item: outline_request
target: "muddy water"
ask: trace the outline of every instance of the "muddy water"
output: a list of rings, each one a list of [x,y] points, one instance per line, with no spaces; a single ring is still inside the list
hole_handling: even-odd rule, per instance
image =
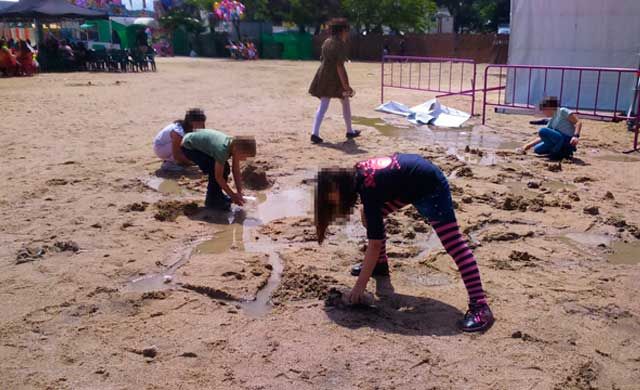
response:
[[[598,155],[593,157],[596,159],[605,161],[618,162],[631,163],[636,162],[640,162],[640,158],[624,154],[606,154],[604,155]]]
[[[258,291],[255,299],[251,301],[237,302],[247,315],[254,317],[265,316],[271,309],[270,297],[280,284],[284,266],[278,252],[279,246],[267,237],[260,237],[260,241],[252,239],[257,235],[256,228],[264,224],[279,218],[303,216],[309,215],[312,208],[312,193],[307,189],[303,187],[283,191],[267,195],[259,193],[255,200],[247,202],[244,210],[234,207],[233,211],[228,213],[217,212],[210,216],[216,229],[211,239],[198,242],[190,246],[180,258],[161,273],[152,274],[134,278],[125,286],[124,291],[139,293],[172,289],[180,285],[179,278],[175,273],[181,266],[187,263],[192,255],[199,254],[212,255],[221,254],[232,250],[253,253],[265,253],[269,255],[269,263],[272,268],[271,274],[265,286]]]
[[[629,243],[623,242],[616,242],[611,246],[613,253],[608,256],[608,262],[615,264],[623,264],[627,265],[640,264],[640,242],[637,241]]]
[[[582,248],[609,248],[609,253],[606,257],[607,261],[614,264],[625,264],[627,265],[640,264],[640,241],[632,242],[614,241],[615,237],[604,234],[590,233],[569,233],[559,237],[560,241],[564,242],[581,252],[587,254],[593,254],[591,251],[587,252]]]
[[[420,126],[416,126],[409,123],[404,118],[394,117],[374,118],[362,117],[354,117],[352,122],[356,125],[371,127],[376,129],[383,135],[390,137],[404,138],[419,141],[424,144],[436,144],[448,147],[453,147],[462,150],[467,146],[474,148],[499,149],[514,149],[520,145],[520,142],[516,142],[505,138],[497,134],[491,132],[489,128],[482,126],[469,126],[457,128],[444,129],[426,125]]]
[[[232,250],[245,251],[244,242],[244,225],[239,223],[232,223],[232,224],[225,226],[214,234],[212,239],[204,241],[195,247],[195,254],[220,254]]]
[[[613,241],[612,237],[604,234],[590,233],[569,233],[565,235],[565,237],[577,243],[585,246],[596,247],[600,246],[609,247]]]
[[[543,181],[538,189],[531,189],[526,182],[509,182],[504,184],[508,189],[509,193],[517,196],[521,196],[527,199],[531,199],[535,198],[546,191],[549,191],[553,193],[559,192],[564,190],[571,191],[577,188],[575,185],[554,180]]]
[[[271,252],[270,255],[269,262],[273,268],[266,285],[258,291],[255,300],[241,303],[241,307],[247,315],[254,317],[260,317],[266,315],[271,310],[272,306],[270,302],[271,296],[279,286],[281,281],[284,268],[282,260],[277,252]]]
[[[301,187],[282,191],[269,195],[263,202],[259,202],[254,210],[248,212],[263,224],[268,223],[276,219],[290,217],[302,217],[311,215],[313,208],[313,192],[309,189],[305,187]]]
[[[179,195],[183,192],[177,181],[170,179],[166,179],[158,177],[153,177],[146,179],[142,180],[144,184],[150,188],[163,194],[170,195]]]

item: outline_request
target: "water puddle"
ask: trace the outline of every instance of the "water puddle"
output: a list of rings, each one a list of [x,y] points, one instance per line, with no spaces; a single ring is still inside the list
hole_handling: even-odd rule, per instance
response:
[[[263,224],[268,223],[276,219],[291,217],[303,217],[312,215],[313,205],[313,191],[308,188],[302,187],[300,188],[290,189],[269,195],[264,201],[257,204],[257,209],[251,214]]]
[[[271,310],[272,306],[270,302],[271,296],[279,286],[281,281],[284,268],[283,262],[278,254],[274,252],[271,252],[269,262],[272,267],[271,273],[266,285],[258,291],[255,300],[241,303],[241,307],[248,316],[255,317],[261,317],[267,314]]]
[[[606,234],[590,233],[568,233],[557,238],[562,242],[568,245],[574,249],[585,255],[594,255],[593,249],[598,248],[605,249],[608,253],[606,256],[607,261],[614,264],[622,264],[627,265],[640,264],[640,241],[630,242],[616,241],[614,237]]]
[[[161,291],[175,288],[175,284],[172,283],[173,276],[168,273],[166,274],[156,274],[140,276],[131,280],[127,285],[123,291],[135,293],[142,293],[154,291]]]
[[[509,182],[504,184],[508,189],[509,193],[515,196],[521,196],[526,199],[532,199],[537,197],[542,193],[548,192],[555,193],[560,192],[565,190],[572,191],[577,188],[575,185],[555,180],[546,180],[541,182],[539,188],[531,188],[527,182]]]
[[[613,251],[613,253],[609,255],[607,260],[611,263],[615,264],[632,265],[636,264],[640,264],[640,241],[632,242],[633,243],[619,241],[612,244],[611,248]]]
[[[593,157],[598,160],[599,160],[615,162],[622,162],[627,163],[640,162],[640,158],[634,157],[629,155],[621,154],[606,154],[604,155],[597,155]]]
[[[125,286],[124,291],[141,293],[167,290],[180,287],[180,278],[175,274],[179,268],[188,262],[193,255],[215,255],[225,253],[232,250],[250,253],[268,254],[271,273],[265,286],[259,289],[254,300],[248,301],[235,301],[227,299],[221,294],[219,299],[235,303],[249,316],[258,317],[266,315],[272,308],[270,301],[272,293],[279,287],[284,267],[283,263],[277,251],[280,246],[266,237],[262,237],[255,231],[258,227],[276,219],[291,217],[309,216],[312,209],[312,193],[306,188],[297,188],[266,195],[261,193],[256,196],[255,200],[247,202],[244,209],[234,207],[232,211],[227,213],[206,211],[205,219],[211,222],[217,230],[211,239],[194,243],[179,259],[160,273],[141,276],[133,279]]]
[[[569,233],[563,236],[577,243],[585,246],[594,247],[609,247],[613,241],[612,237],[604,234],[588,233]]]
[[[177,181],[170,179],[166,179],[158,177],[149,177],[151,178],[141,180],[148,187],[156,191],[166,195],[178,195],[182,194],[182,190]]]
[[[223,226],[222,229],[213,234],[213,238],[205,241],[196,246],[194,252],[196,254],[220,254],[232,250],[245,251],[244,242],[244,225],[240,223],[233,223],[227,226]]]
[[[459,128],[444,129],[428,125],[416,126],[409,123],[404,118],[396,117],[370,118],[366,117],[355,117],[352,119],[354,124],[373,128],[379,131],[384,136],[409,139],[418,141],[424,144],[436,144],[459,149],[463,149],[467,146],[474,148],[496,149],[514,149],[522,144],[521,143],[506,139],[502,136],[491,132],[489,128],[482,126],[467,126]]]

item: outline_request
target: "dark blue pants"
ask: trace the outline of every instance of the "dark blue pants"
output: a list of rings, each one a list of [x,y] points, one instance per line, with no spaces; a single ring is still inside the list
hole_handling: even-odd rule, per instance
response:
[[[570,157],[576,149],[570,143],[571,137],[567,136],[556,130],[548,128],[541,128],[539,131],[539,136],[542,142],[535,146],[534,151],[536,154],[543,155],[549,155],[550,157],[558,159]]]
[[[199,167],[203,173],[208,174],[208,185],[205,203],[205,206],[213,206],[222,202],[228,202],[228,197],[223,192],[221,188],[218,184],[215,178],[215,160],[207,154],[196,150],[192,150],[182,147],[182,150],[185,156]],[[227,181],[231,170],[228,162],[225,162],[224,171],[224,178]]]

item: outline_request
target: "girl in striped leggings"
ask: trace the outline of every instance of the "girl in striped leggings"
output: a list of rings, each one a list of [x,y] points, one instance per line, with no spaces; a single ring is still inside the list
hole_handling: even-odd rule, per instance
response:
[[[460,324],[462,330],[469,332],[486,330],[493,324],[494,318],[486,299],[477,263],[473,254],[462,234],[456,221],[449,185],[445,176],[438,167],[418,155],[404,154],[396,154],[389,157],[376,158],[361,162],[351,169],[322,169],[318,175],[315,211],[317,234],[319,242],[323,241],[327,227],[334,220],[348,216],[352,212],[359,195],[363,208],[363,222],[367,230],[368,244],[364,262],[352,270],[352,274],[359,277],[351,292],[350,299],[352,303],[359,303],[371,275],[381,276],[389,274],[385,246],[385,230],[383,221],[385,216],[409,204],[413,204],[423,217],[427,219],[437,234],[446,250],[456,263],[469,297],[469,309]]]

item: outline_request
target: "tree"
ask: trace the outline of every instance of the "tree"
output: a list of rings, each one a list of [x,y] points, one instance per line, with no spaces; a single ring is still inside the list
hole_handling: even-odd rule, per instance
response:
[[[436,4],[434,0],[344,0],[343,3],[345,10],[352,21],[358,28],[362,28],[368,32],[382,32],[382,27],[387,26],[397,32],[419,32],[427,30],[432,22],[429,15],[434,15],[436,11]]]
[[[455,31],[459,31],[463,29],[470,31],[478,31],[483,32],[496,31],[499,23],[509,23],[510,7],[510,0],[438,0],[438,5],[447,7],[454,18],[454,27]]]

